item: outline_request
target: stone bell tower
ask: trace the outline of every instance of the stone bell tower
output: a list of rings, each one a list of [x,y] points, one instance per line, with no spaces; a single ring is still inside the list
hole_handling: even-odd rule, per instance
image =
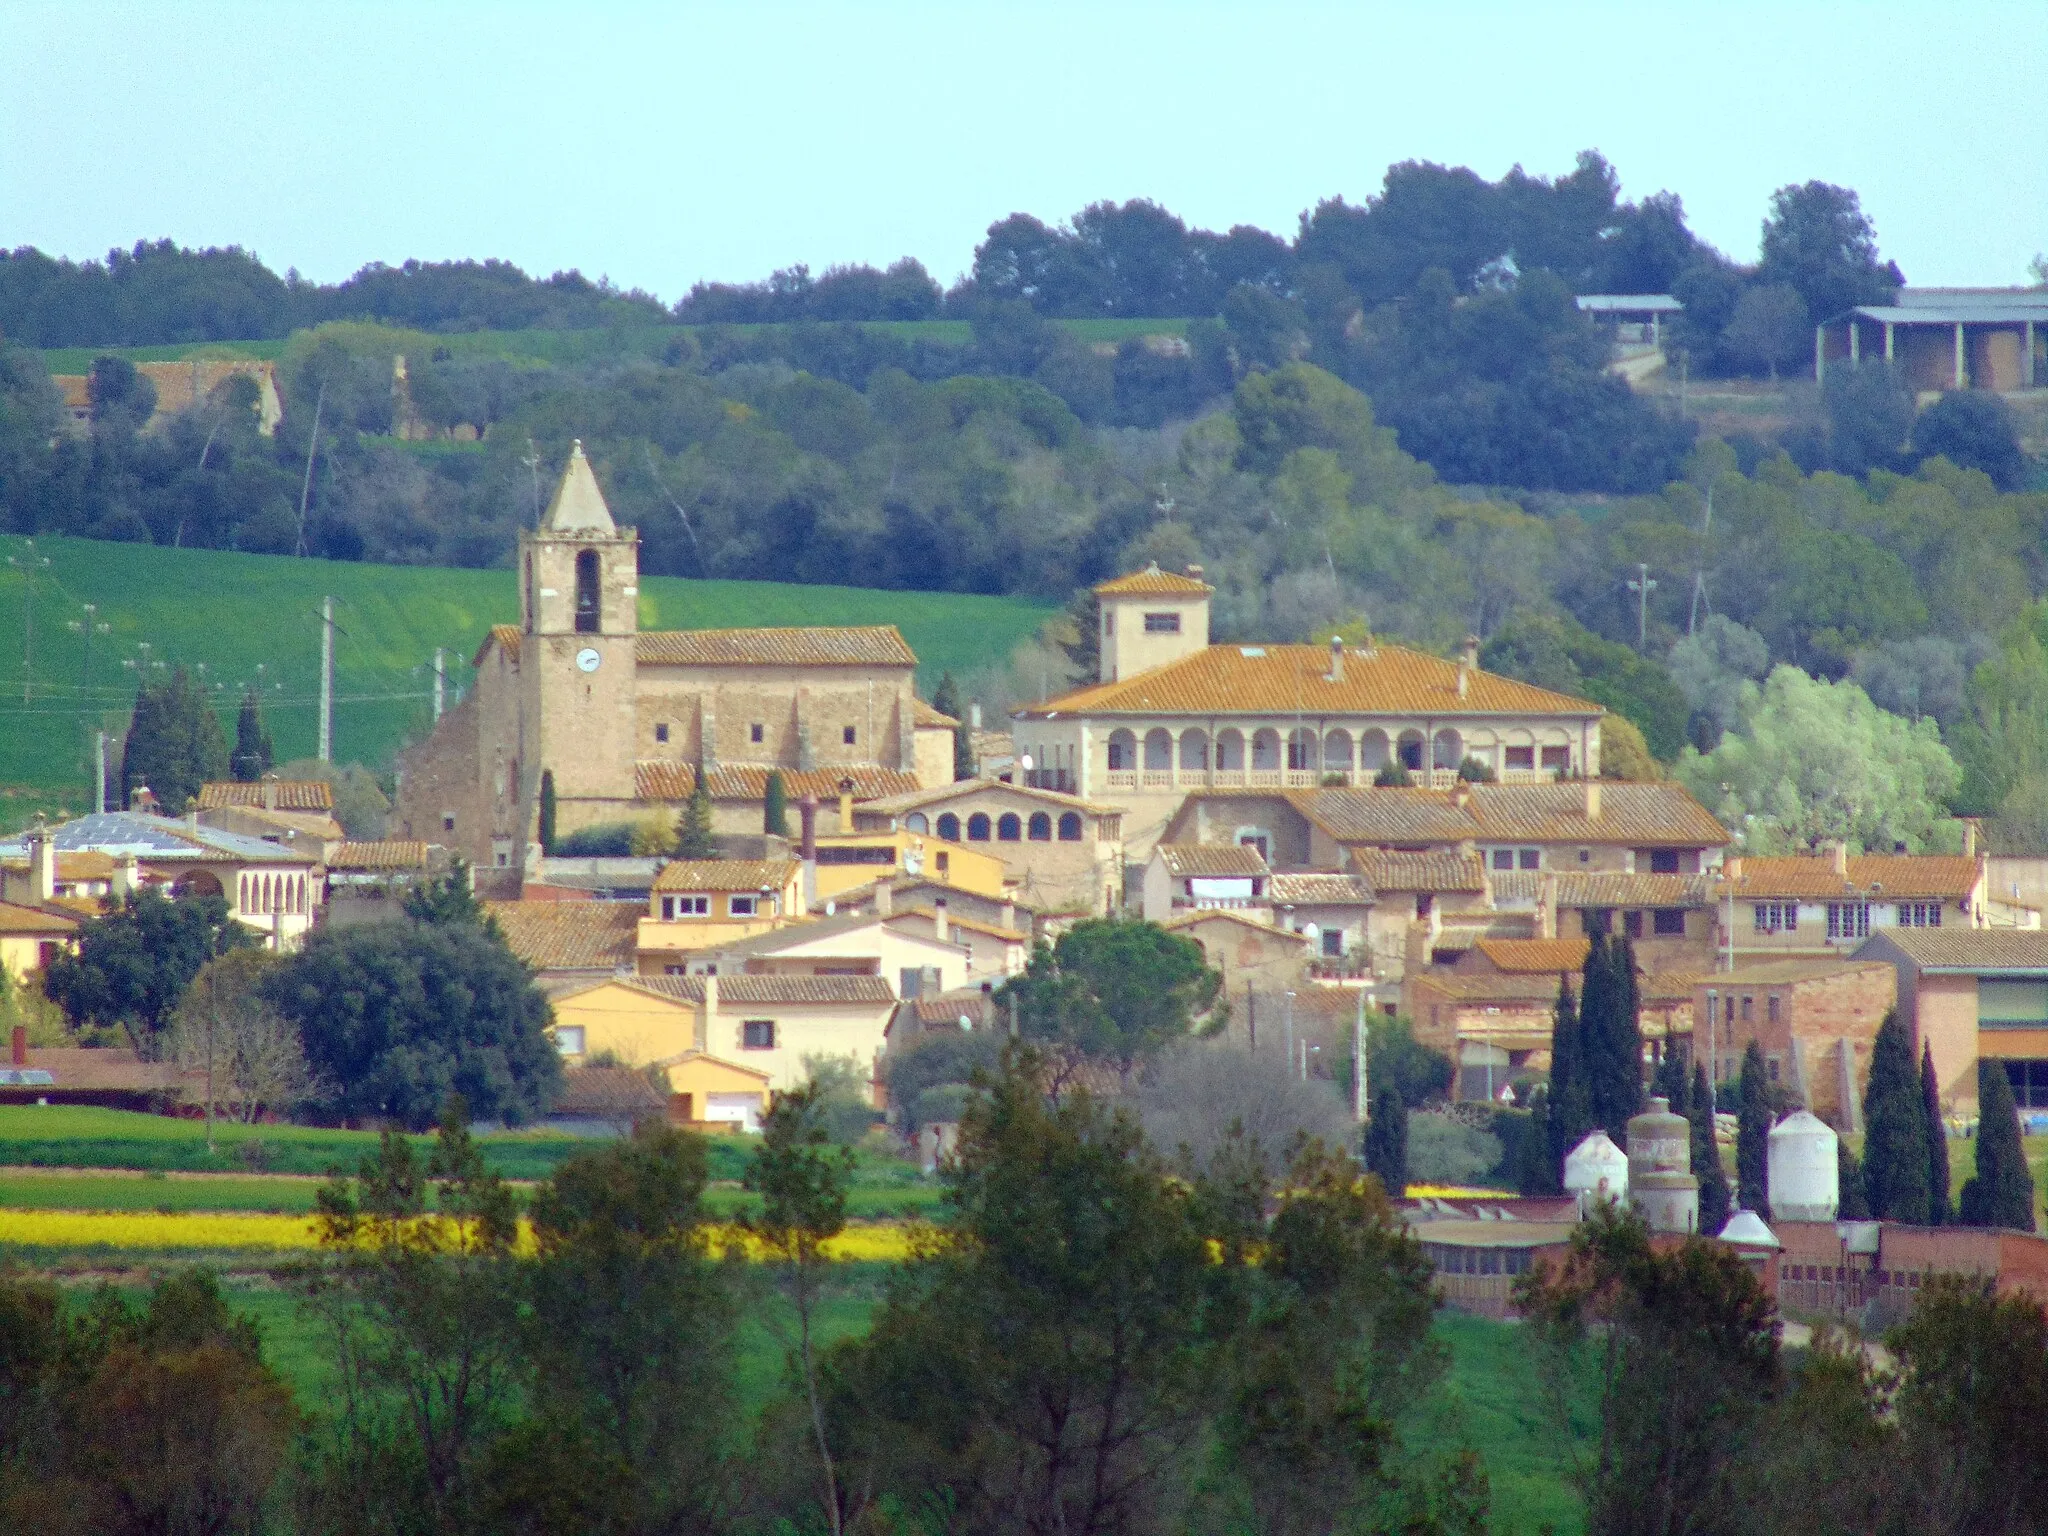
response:
[[[531,836],[543,770],[554,775],[559,833],[617,816],[618,802],[633,800],[636,715],[637,531],[616,527],[579,439],[539,528],[519,535],[521,632],[519,664],[521,701],[519,784]]]

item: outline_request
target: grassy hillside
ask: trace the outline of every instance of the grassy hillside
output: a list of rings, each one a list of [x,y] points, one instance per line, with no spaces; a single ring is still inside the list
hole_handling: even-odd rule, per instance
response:
[[[451,685],[467,686],[469,659],[491,623],[517,621],[517,598],[512,572],[364,565],[45,537],[36,541],[37,570],[33,585],[33,664],[24,701],[24,654],[31,587],[18,568],[0,567],[0,826],[15,826],[34,810],[81,809],[91,795],[93,730],[108,729],[117,755],[140,663],[191,665],[221,691],[223,719],[231,734],[235,701],[244,685],[259,681],[280,759],[311,755],[317,742],[320,598],[336,598],[335,757],[383,766],[404,741],[430,724],[431,658],[436,645],[447,649]],[[710,628],[753,625],[897,623],[919,656],[921,686],[928,693],[942,671],[967,672],[999,659],[1050,615],[1045,606],[1013,598],[648,577],[641,580],[641,624],[648,628]],[[81,624],[86,603],[109,632],[93,636],[89,659]],[[0,536],[0,556],[24,559],[24,541]]]

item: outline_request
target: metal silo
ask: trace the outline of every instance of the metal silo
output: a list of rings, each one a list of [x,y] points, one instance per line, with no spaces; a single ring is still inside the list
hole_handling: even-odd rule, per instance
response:
[[[1629,1194],[1630,1160],[1603,1131],[1596,1130],[1583,1139],[1565,1158],[1563,1179],[1565,1193],[1577,1197],[1581,1216],[1588,1214],[1594,1204],[1617,1203]]]
[[[1769,1204],[1775,1218],[1781,1221],[1834,1222],[1839,1210],[1838,1136],[1827,1124],[1803,1108],[1787,1116],[1768,1133],[1767,1171]]]
[[[1683,1117],[1672,1113],[1667,1099],[1653,1096],[1647,1109],[1627,1122],[1629,1197],[1653,1232],[1692,1234],[1698,1227],[1698,1182],[1690,1170],[1691,1124]]]

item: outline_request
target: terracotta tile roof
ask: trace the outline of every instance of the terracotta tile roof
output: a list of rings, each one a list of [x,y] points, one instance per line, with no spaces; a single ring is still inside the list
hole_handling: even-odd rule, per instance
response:
[[[728,1005],[758,1006],[789,1005],[864,1005],[893,1003],[897,998],[887,979],[871,975],[762,975],[736,974],[717,976],[721,1011]],[[679,1003],[699,1004],[704,1000],[704,976],[636,976],[622,979],[624,985]]]
[[[1185,911],[1168,919],[1161,926],[1172,931],[1215,921],[1227,921],[1253,930],[1258,933],[1306,946],[1308,941],[1305,935],[1262,921],[1243,911],[1231,908],[1202,908]]]
[[[0,934],[11,935],[45,934],[50,935],[68,935],[76,932],[78,925],[77,919],[39,908],[0,901]]]
[[[1475,947],[1500,973],[1540,973],[1553,977],[1566,972],[1577,973],[1582,971],[1590,947],[1588,939],[1579,938],[1511,940],[1479,939]]]
[[[334,803],[332,785],[320,780],[280,780],[275,783],[276,799],[275,810],[331,812]],[[264,809],[266,785],[259,783],[214,781],[202,784],[198,804],[199,810],[212,810],[231,806]]]
[[[428,861],[428,845],[422,840],[381,840],[342,843],[328,854],[326,861],[329,870],[352,871],[424,869]]]
[[[915,774],[868,765],[856,765],[814,770],[772,769],[765,765],[735,765],[716,768],[709,774],[712,799],[763,802],[769,772],[781,772],[786,797],[791,804],[791,830],[796,831],[794,802],[807,794],[816,796],[822,804],[835,803],[841,778],[854,780],[854,799],[862,801],[909,794],[919,788]],[[693,790],[695,775],[694,765],[670,761],[642,761],[635,764],[636,796],[645,802],[685,801]]]
[[[1883,945],[1897,949],[1925,969],[1975,971],[2013,970],[2048,971],[2048,930],[1885,928],[1858,948],[1854,958],[1881,958]]]
[[[85,850],[70,852],[60,850],[56,857],[55,877],[60,882],[107,879],[111,877],[117,864],[112,855],[96,850]],[[0,867],[16,873],[25,873],[28,867],[25,858],[16,856],[0,860]]]
[[[1164,571],[1154,562],[1143,570],[1098,584],[1092,590],[1098,596],[1161,595],[1200,596],[1213,592],[1213,587],[1196,577]]]
[[[1471,672],[1465,697],[1457,694],[1458,663],[1402,647],[1382,644],[1371,651],[1347,651],[1342,681],[1330,680],[1330,650],[1324,645],[1211,645],[1191,655],[1116,682],[1090,685],[1017,711],[1019,717],[1114,714],[1222,714],[1342,716],[1431,714],[1446,720],[1491,714],[1592,719],[1604,713],[1600,705],[1481,671]]]
[[[897,815],[916,809],[922,809],[974,794],[1012,795],[1053,808],[1075,810],[1094,815],[1122,815],[1119,807],[1051,790],[975,777],[936,787],[879,797],[862,804],[863,812]]]
[[[1558,972],[1457,972],[1434,968],[1410,973],[1407,984],[1433,990],[1444,996],[1464,1001],[1518,1002],[1547,1015],[1556,1002]],[[1639,984],[1643,1001],[1667,1006],[1690,1002],[1698,974],[1689,970],[1646,973]]]
[[[912,713],[914,727],[956,729],[961,721],[945,714],[923,699],[914,697]]]
[[[1265,877],[1270,871],[1266,861],[1254,846],[1222,843],[1163,843],[1155,846],[1155,853],[1171,876],[1182,877]]]
[[[1740,960],[1733,971],[1720,971],[1698,977],[1697,983],[1718,988],[1796,983],[1867,971],[1876,966],[1888,966],[1888,962],[1872,959],[1862,961],[1836,957],[1786,957],[1774,959]]]
[[[644,902],[580,901],[486,902],[485,909],[497,923],[513,953],[539,970],[614,970],[635,963],[639,919],[647,913]]]
[[[627,1067],[570,1066],[564,1069],[561,1091],[551,1110],[552,1115],[585,1118],[633,1118],[663,1114],[667,1102],[641,1072]]]
[[[1353,874],[1330,872],[1273,873],[1267,888],[1268,897],[1277,905],[1348,905],[1369,904],[1374,901],[1374,893],[1366,881]]]
[[[471,659],[472,667],[480,666],[487,653],[495,644],[514,665],[519,661],[521,652],[521,631],[517,625],[500,624],[492,626]]]
[[[1391,852],[1370,848],[1352,849],[1351,856],[1358,873],[1377,894],[1390,891],[1477,892],[1487,887],[1478,855],[1444,851],[1416,853]]]
[[[670,631],[640,633],[637,638],[636,659],[640,665],[711,666],[846,666],[915,667],[916,657],[895,625]]]
[[[1559,909],[1604,908],[1706,908],[1715,903],[1712,875],[1666,875],[1609,871],[1559,871],[1554,874]],[[1503,871],[1492,874],[1491,882],[1497,903],[1533,903],[1538,900],[1544,873],[1533,871]]]
[[[1733,881],[1736,900],[1771,897],[1918,899],[1938,898],[1958,901],[1978,883],[1978,861],[1972,857],[1937,855],[1860,855],[1847,858],[1847,879],[1835,873],[1831,856],[1743,857],[1740,875]]]
[[[169,1063],[141,1061],[133,1050],[122,1048],[46,1047],[28,1049],[26,1068],[50,1072],[57,1090],[150,1092],[175,1088],[179,1075]]]
[[[1033,941],[1033,936],[1028,930],[1006,927],[949,911],[948,918],[949,929],[961,928],[1012,943],[1029,946]],[[905,906],[896,908],[882,921],[892,924],[904,919],[922,919],[931,923],[935,918],[935,908],[927,906]]]
[[[665,865],[655,879],[652,889],[656,891],[780,892],[794,878],[800,866],[796,860],[676,860]]]
[[[926,1027],[954,1025],[964,1015],[978,1027],[993,1010],[992,997],[977,990],[972,992],[954,992],[910,1000],[902,1006],[919,1024]]]
[[[1544,784],[1478,784],[1457,790],[1341,788],[1288,791],[1286,800],[1339,842],[1413,843],[1458,841],[1554,843],[1598,843],[1636,847],[1722,847],[1730,841],[1727,831],[1682,785],[1601,781],[1598,815],[1586,816],[1587,784],[1569,781]]]

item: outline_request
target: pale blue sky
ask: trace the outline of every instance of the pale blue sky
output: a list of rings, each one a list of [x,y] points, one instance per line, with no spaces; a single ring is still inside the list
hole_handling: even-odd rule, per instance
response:
[[[1412,158],[1558,174],[1584,146],[1607,153],[1631,197],[1678,190],[1699,233],[1748,260],[1770,191],[1816,177],[1857,187],[1886,250],[1916,283],[2013,283],[2048,242],[2048,3],[1493,5],[729,5],[310,4],[121,6],[0,0],[0,241],[84,258],[144,236],[249,247],[275,267],[334,281],[369,260],[501,255],[539,273],[571,266],[675,299],[696,279],[752,280],[781,265],[922,258],[943,284],[964,269],[985,226],[1013,210],[1059,220],[1094,199],[1148,196],[1211,228],[1249,221],[1285,234],[1318,198],[1371,195],[1389,161]]]

